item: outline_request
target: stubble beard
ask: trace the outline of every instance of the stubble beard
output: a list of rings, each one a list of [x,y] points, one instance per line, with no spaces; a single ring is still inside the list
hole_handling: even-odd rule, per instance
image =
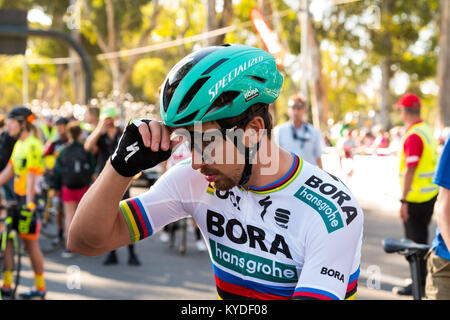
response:
[[[230,190],[232,188],[238,185],[239,182],[242,175],[242,173],[243,169],[239,168],[236,168],[230,175],[226,175],[221,172],[217,170],[200,170],[201,173],[205,175],[210,174],[217,174],[218,176],[216,180],[212,182],[211,183],[212,187],[217,190],[222,191]]]

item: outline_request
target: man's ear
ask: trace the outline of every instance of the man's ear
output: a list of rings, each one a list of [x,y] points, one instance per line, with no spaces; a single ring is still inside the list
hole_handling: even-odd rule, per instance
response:
[[[248,137],[244,140],[246,145],[246,146],[253,145],[257,143],[261,140],[265,127],[264,120],[263,118],[259,116],[255,116],[252,120],[251,119],[245,128],[245,136]]]

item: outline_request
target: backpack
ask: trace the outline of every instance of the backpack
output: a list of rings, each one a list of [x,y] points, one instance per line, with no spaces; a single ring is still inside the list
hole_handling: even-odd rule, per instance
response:
[[[70,189],[79,189],[88,186],[91,182],[91,177],[93,173],[93,169],[91,163],[91,155],[84,148],[81,144],[76,143],[67,146],[60,155],[61,159],[61,175],[62,185],[67,187]]]

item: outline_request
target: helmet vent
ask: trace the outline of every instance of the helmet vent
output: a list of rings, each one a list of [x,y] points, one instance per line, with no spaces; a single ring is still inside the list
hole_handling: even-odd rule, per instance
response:
[[[196,81],[191,87],[183,98],[178,109],[177,114],[179,114],[183,112],[191,102],[195,95],[201,88],[204,84],[210,77],[204,77],[206,78],[201,78]]]
[[[191,114],[179,120],[174,122],[175,125],[182,125],[186,123],[188,123],[195,119],[199,111],[198,111]]]
[[[250,78],[263,84],[267,81],[266,79],[256,76],[252,75],[251,74]]]
[[[178,81],[171,85],[169,85],[169,81],[166,81],[165,87],[163,91],[165,93],[163,96],[163,107],[165,112],[167,112],[170,102],[175,91],[180,81]]]
[[[241,92],[237,91],[227,91],[218,96],[212,104],[207,111],[204,116],[205,116],[218,110],[228,105],[231,105],[235,98],[239,96]]]
[[[230,59],[226,58],[223,58],[216,62],[212,65],[206,70],[202,73],[202,76],[207,74],[209,73],[223,63],[228,60]]]

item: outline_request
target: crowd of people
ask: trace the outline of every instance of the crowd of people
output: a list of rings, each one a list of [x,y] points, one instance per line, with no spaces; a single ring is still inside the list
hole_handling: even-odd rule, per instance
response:
[[[32,216],[26,231],[20,230],[20,235],[30,259],[35,276],[35,286],[28,292],[20,295],[24,299],[44,297],[46,292],[44,276],[44,258],[38,240],[41,225],[42,211],[48,202],[62,204],[58,211],[57,221],[59,232],[59,241],[64,243],[72,220],[80,200],[101,171],[107,160],[114,151],[123,131],[117,124],[118,114],[114,105],[106,105],[101,108],[93,106],[86,109],[83,122],[71,117],[55,117],[51,115],[40,117],[24,106],[13,107],[0,121],[0,156],[1,216],[6,217],[17,204],[16,218],[20,221],[25,221],[27,217]],[[4,298],[12,293],[12,260],[6,257],[1,291]],[[134,249],[134,245],[128,247],[129,256],[128,265],[141,265]],[[118,264],[116,252],[112,251],[106,258],[104,265]],[[70,258],[73,254],[64,247],[61,257]],[[129,198],[128,190],[123,197]]]

